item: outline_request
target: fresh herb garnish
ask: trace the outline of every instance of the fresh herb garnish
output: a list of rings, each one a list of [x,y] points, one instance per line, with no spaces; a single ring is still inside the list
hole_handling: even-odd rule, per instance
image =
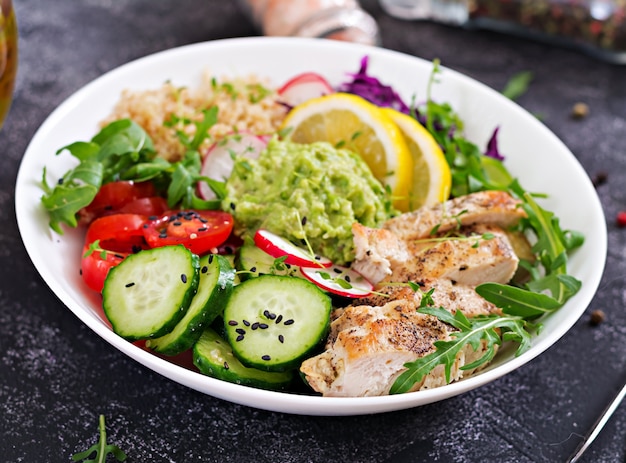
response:
[[[486,353],[479,359],[461,368],[465,370],[473,369],[491,360],[495,354],[495,346],[505,341],[514,341],[520,343],[515,355],[520,355],[530,347],[531,333],[539,330],[542,325],[534,324],[537,319],[558,309],[581,288],[581,282],[567,273],[567,254],[581,245],[585,239],[579,232],[561,230],[558,218],[537,204],[535,196],[524,190],[505,168],[496,143],[497,127],[485,154],[462,135],[463,123],[449,105],[436,103],[430,97],[432,84],[437,82],[437,75],[442,72],[436,59],[428,86],[428,99],[426,104],[411,110],[415,118],[421,120],[443,149],[452,173],[452,196],[460,196],[481,190],[505,190],[520,199],[527,217],[519,222],[518,230],[534,237],[532,249],[537,259],[533,262],[521,261],[519,265],[527,270],[530,277],[528,282],[516,286],[493,283],[485,283],[476,287],[476,293],[503,310],[503,314],[467,318],[458,309],[454,315],[445,309],[432,307],[432,298],[417,311],[434,316],[458,330],[450,333],[451,340],[434,342],[435,351],[404,366],[408,369],[400,375],[391,389],[391,393],[407,392],[436,366],[443,363],[448,383],[452,368],[460,351],[469,344],[475,351],[485,342]],[[532,77],[531,73],[522,73],[507,85],[506,96],[516,98],[524,92]],[[432,234],[439,232],[437,226],[432,229]]]
[[[106,431],[104,415],[99,415],[99,441],[87,450],[83,452],[77,453],[72,456],[72,460],[76,462],[91,463],[105,463],[108,455],[111,454],[120,462],[126,461],[127,456],[118,446],[111,444],[107,444],[106,437]],[[89,459],[92,455],[94,458]]]
[[[64,223],[71,227],[77,227],[77,212],[91,203],[103,184],[119,180],[150,181],[165,195],[170,209],[175,207],[199,209],[217,209],[220,205],[220,201],[225,195],[225,188],[223,183],[201,176],[201,156],[198,150],[208,136],[208,130],[217,120],[217,106],[204,111],[202,120],[192,123],[196,126],[194,136],[190,137],[180,128],[180,124],[189,122],[173,116],[165,125],[174,129],[186,151],[181,160],[173,162],[157,157],[152,141],[146,132],[137,124],[129,119],[121,119],[108,124],[88,142],[76,142],[59,149],[56,154],[67,151],[80,161],[76,167],[70,170],[53,187],[47,183],[47,173],[44,168],[42,183],[44,194],[41,199],[50,217],[50,227],[58,233],[63,234],[61,224]],[[196,195],[196,186],[199,181],[205,181],[213,190],[220,200],[206,201]]]
[[[534,76],[532,72],[528,71],[522,71],[512,76],[506,84],[502,92],[503,95],[512,100],[515,100],[524,94],[527,90]]]
[[[450,332],[451,340],[434,342],[435,351],[414,361],[405,364],[406,370],[397,379],[392,386],[390,393],[397,394],[410,391],[413,386],[420,381],[438,365],[443,364],[445,369],[446,382],[450,382],[452,368],[456,361],[458,355],[469,343],[475,351],[484,343],[485,353],[477,360],[465,365],[460,369],[467,370],[476,368],[490,361],[496,353],[496,345],[500,345],[504,341],[514,341],[520,343],[515,355],[519,355],[530,348],[531,333],[527,330],[531,330],[535,327],[522,317],[515,315],[493,315],[468,318],[458,309],[454,315],[443,307],[419,307],[418,312],[434,316],[458,330]]]

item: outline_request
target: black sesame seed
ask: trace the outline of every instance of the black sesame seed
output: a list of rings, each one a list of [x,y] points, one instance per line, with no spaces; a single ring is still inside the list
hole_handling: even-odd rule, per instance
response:
[[[271,360],[271,359],[270,355],[266,355],[268,354],[264,355],[260,358],[263,360],[267,361]]]
[[[168,236],[166,232],[162,232],[159,234],[159,238],[164,239],[168,237]]]
[[[144,224],[143,227],[145,229],[149,228],[149,225],[148,224]]]
[[[294,320],[292,319],[288,319],[290,320],[287,320],[283,323],[286,325],[290,325],[294,324]]]
[[[270,316],[270,313],[266,308],[263,312],[263,315],[267,318],[271,317]]]
[[[345,277],[344,278],[346,282],[351,282],[351,279],[349,275],[345,275]]]
[[[259,323],[258,327],[261,329],[267,329],[268,327],[268,325],[264,323]]]
[[[151,216],[148,216],[148,220],[152,221],[157,219],[157,216],[153,215],[149,215]]]
[[[229,368],[229,365],[227,361],[226,362],[225,360],[223,365],[226,370],[230,369]]]
[[[196,230],[199,232],[203,232],[208,230],[208,228],[206,227],[201,227]]]
[[[239,335],[236,339],[236,342],[239,342],[243,340],[244,338],[244,336],[243,335]]]
[[[230,326],[237,326],[238,324],[239,323],[235,320],[229,320],[228,323]]]
[[[236,330],[235,328],[235,332],[241,335],[245,335],[245,330],[241,328],[237,328]]]
[[[181,226],[182,224],[182,222],[181,222],[177,220],[178,221],[175,221],[171,224],[174,226]]]
[[[254,322],[251,326],[251,329],[254,330],[258,329],[259,328],[259,324],[258,322]]]
[[[130,287],[134,286],[135,284],[134,282],[130,282],[126,284],[125,287],[129,288]]]
[[[234,210],[236,209],[236,205],[235,204],[231,202],[230,205],[231,210],[235,211]]]
[[[183,283],[187,283],[187,275],[185,274],[181,274],[180,278]]]
[[[208,263],[210,264],[212,263],[214,259],[214,255],[212,254],[210,254],[208,258]]]
[[[283,316],[282,315],[278,315],[277,319],[276,317],[276,322],[277,324],[281,322],[283,318]]]
[[[268,318],[272,320],[276,319],[276,314],[270,312],[268,315]]]
[[[307,217],[305,215],[303,218],[302,216],[301,223],[303,226],[306,225],[307,221]]]
[[[124,259],[124,256],[120,254],[114,254],[114,257],[116,257],[120,259]]]
[[[250,268],[251,273],[252,272],[256,272],[257,268],[254,266]]]
[[[244,325],[246,326],[250,326],[250,322],[244,319],[243,322]]]
[[[201,273],[203,273],[203,274],[208,272],[208,268],[207,266],[203,266],[201,269]]]
[[[342,273],[342,270],[338,268],[334,267],[333,270],[334,272],[338,274]]]
[[[203,223],[207,223],[208,221],[209,220],[202,217],[198,217],[198,220]]]
[[[281,333],[279,336],[278,334],[278,339],[280,343],[284,343],[284,337]]]

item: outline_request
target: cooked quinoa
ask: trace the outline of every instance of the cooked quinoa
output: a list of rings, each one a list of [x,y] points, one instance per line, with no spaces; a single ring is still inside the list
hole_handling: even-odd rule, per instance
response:
[[[210,139],[204,142],[208,145],[229,133],[246,131],[258,134],[270,134],[276,131],[286,113],[286,107],[276,101],[276,91],[266,82],[253,75],[242,78],[217,80],[207,72],[202,77],[201,84],[196,88],[178,87],[168,81],[157,89],[137,91],[124,90],[112,113],[102,122],[103,126],[117,119],[130,118],[143,127],[151,137],[159,156],[172,161],[179,159],[185,151],[176,134],[176,128],[183,130],[191,136],[195,131],[195,125],[189,121],[203,120],[202,110],[218,105],[218,123],[209,129]],[[167,127],[165,123],[171,120],[173,115],[181,122],[175,127]]]

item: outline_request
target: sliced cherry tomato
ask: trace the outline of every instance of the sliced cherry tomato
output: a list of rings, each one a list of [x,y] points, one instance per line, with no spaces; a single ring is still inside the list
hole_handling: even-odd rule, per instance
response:
[[[143,232],[143,226],[148,220],[147,216],[136,214],[116,214],[98,218],[92,222],[87,231],[85,242],[87,246],[99,239],[99,247],[106,250],[125,253],[135,252],[140,249],[147,248]]]
[[[156,196],[156,191],[154,185],[150,182],[117,181],[104,184],[100,188],[93,201],[87,206],[79,211],[79,221],[81,225],[87,225],[97,218],[103,216],[117,213],[120,208],[129,203],[137,199]]]
[[[152,197],[139,198],[127,203],[117,210],[118,213],[137,214],[148,216],[159,216],[165,213],[168,209],[167,201],[163,198],[158,196],[150,196]]]
[[[233,217],[226,212],[210,210],[202,211],[186,210],[185,211],[171,212],[147,223],[143,230],[145,239],[150,247],[159,247],[169,245],[182,244],[195,254],[202,255],[219,246],[229,237],[233,227]]]
[[[93,251],[89,253],[90,247],[87,243],[84,247],[81,262],[81,274],[84,281],[88,287],[98,292],[102,292],[105,280],[109,270],[123,261],[128,254],[124,253],[105,252]]]

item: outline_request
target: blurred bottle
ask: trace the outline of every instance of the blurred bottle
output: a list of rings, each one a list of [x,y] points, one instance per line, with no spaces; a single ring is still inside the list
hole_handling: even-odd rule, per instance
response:
[[[316,37],[375,45],[380,43],[378,27],[376,21],[366,12],[361,8],[358,0],[240,0],[240,4],[263,34],[269,36],[287,36]]]
[[[622,0],[379,0],[380,5],[388,14],[398,18],[410,20],[428,20],[471,28],[484,28],[544,41],[562,46],[575,47],[589,54],[614,63],[626,64],[626,1]]]
[[[11,0],[0,0],[0,128],[2,127],[4,119],[9,110],[11,103],[14,84],[17,68],[17,28],[13,6]]]

